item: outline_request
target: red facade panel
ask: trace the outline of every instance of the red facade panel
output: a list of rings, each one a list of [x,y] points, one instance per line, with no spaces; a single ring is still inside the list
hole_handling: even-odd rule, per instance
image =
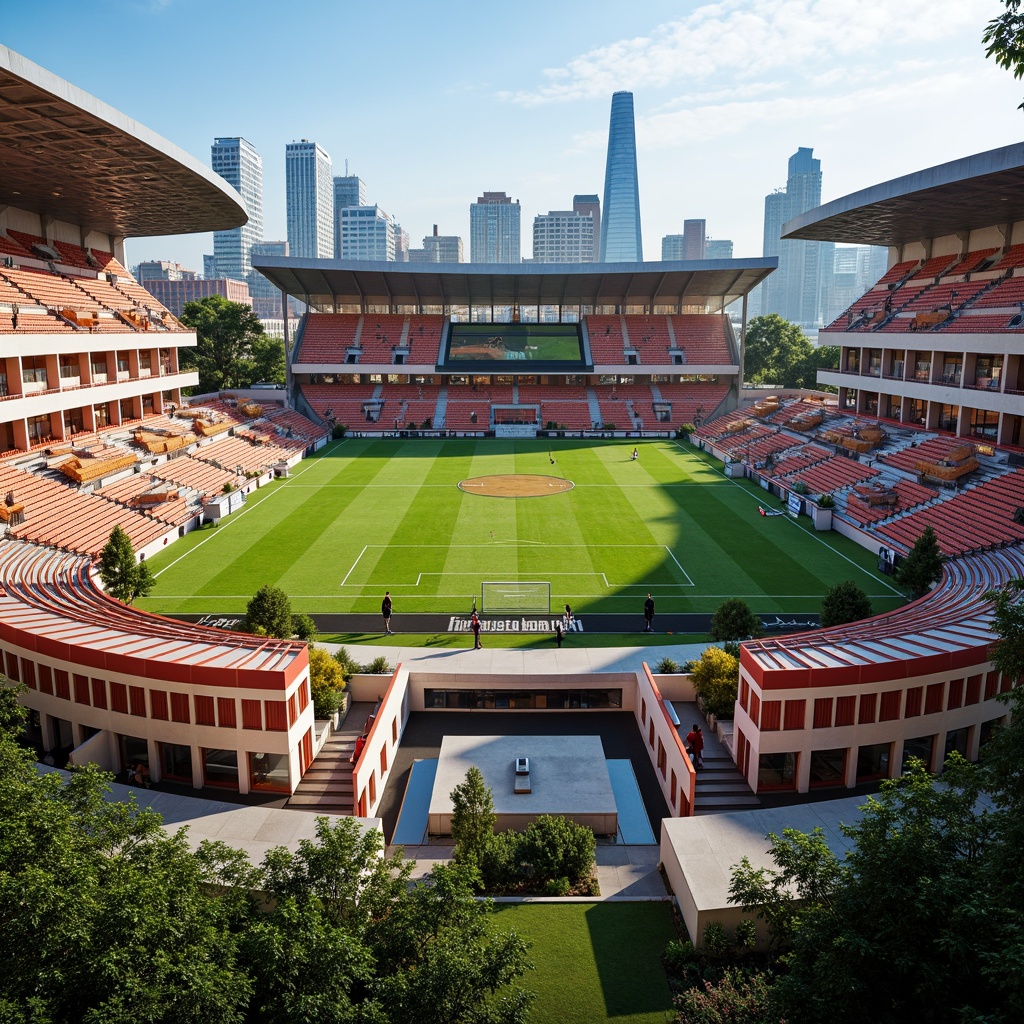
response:
[[[899,719],[900,715],[900,709],[903,690],[890,690],[883,693],[881,697],[879,717],[879,721],[891,721]]]
[[[262,702],[258,700],[248,699],[242,698],[242,721],[244,729],[262,730],[263,726],[262,717]]]
[[[877,694],[873,693],[861,694],[860,700],[858,720],[858,724],[872,724],[876,721],[877,699]]]
[[[918,717],[921,713],[923,692],[922,686],[908,688],[907,692],[905,713],[904,718]]]
[[[144,687],[133,685],[129,687],[130,713],[134,716],[139,717],[147,717],[146,710],[146,692]]]
[[[853,695],[838,697],[836,703],[835,726],[848,726],[853,724],[855,714],[857,697]]]
[[[979,674],[968,678],[967,685],[967,691],[965,704],[969,706],[978,703],[980,699],[982,680],[982,676]]]
[[[52,671],[49,665],[42,664],[38,664],[38,682],[40,691],[47,694],[53,694],[53,690]]]
[[[761,717],[761,731],[765,732],[772,731],[779,731],[781,720],[782,702],[777,700],[767,700],[762,702]]]
[[[927,685],[925,696],[925,715],[941,712],[943,709],[943,699],[945,686],[944,682]]]
[[[110,686],[111,707],[113,711],[124,714],[128,714],[128,699],[127,688],[125,684],[119,682],[111,681]]]
[[[751,692],[751,703],[750,716],[753,723],[756,728],[760,728],[760,718],[761,700],[757,693]]]
[[[217,707],[218,721],[220,726],[234,728],[237,726],[237,721],[236,702],[234,698],[217,697]]]
[[[172,721],[185,724],[190,724],[190,715],[189,698],[188,694],[175,692],[170,692],[171,719]]]
[[[27,686],[33,689],[36,689],[36,680],[35,663],[30,660],[21,658],[22,682]]]
[[[832,725],[833,709],[834,702],[833,698],[827,697],[823,698],[815,698],[814,702],[813,719],[813,728],[830,728]]]
[[[960,678],[950,681],[947,696],[946,706],[947,710],[953,710],[959,708],[963,705],[964,679]]]
[[[198,725],[215,726],[216,722],[215,717],[215,704],[213,696],[203,695],[194,695],[195,723]]]
[[[287,731],[288,726],[287,713],[287,706],[285,701],[264,701],[266,729],[270,731]]]
[[[77,704],[90,705],[90,695],[89,678],[83,675],[74,674],[73,679],[74,699]]]
[[[95,708],[107,709],[107,698],[106,681],[99,678],[91,678],[91,685],[92,703]]]
[[[150,697],[151,715],[153,719],[167,721],[169,717],[167,692],[163,690],[150,690]]]
[[[795,730],[803,730],[806,716],[806,699],[791,699],[785,701],[784,716],[784,730],[790,731]]]

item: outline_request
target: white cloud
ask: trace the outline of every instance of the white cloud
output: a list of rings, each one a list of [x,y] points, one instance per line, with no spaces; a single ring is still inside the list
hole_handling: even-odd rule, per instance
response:
[[[977,36],[979,52],[982,27],[992,15],[991,0],[966,0],[938,5],[932,0],[843,0],[724,0],[720,3],[702,5],[684,18],[656,27],[650,34],[614,42],[572,58],[564,67],[543,70],[544,82],[533,89],[499,93],[502,99],[525,106],[606,97],[617,89],[653,89],[697,84],[710,79],[738,82],[780,72],[803,77],[861,55],[870,63],[887,54],[894,63],[911,47],[957,39],[968,33]]]

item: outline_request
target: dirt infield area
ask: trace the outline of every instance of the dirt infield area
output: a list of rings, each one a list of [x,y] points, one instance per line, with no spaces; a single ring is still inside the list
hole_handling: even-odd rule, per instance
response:
[[[574,484],[570,481],[563,478],[543,475],[517,474],[497,474],[466,479],[459,482],[458,487],[465,492],[493,497],[536,497],[562,493],[573,488]]]

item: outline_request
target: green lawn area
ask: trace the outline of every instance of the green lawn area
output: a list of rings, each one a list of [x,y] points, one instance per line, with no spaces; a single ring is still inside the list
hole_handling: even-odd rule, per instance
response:
[[[350,439],[332,444],[297,466],[290,478],[272,483],[251,495],[245,508],[214,528],[196,531],[149,560],[158,585],[141,607],[163,613],[242,612],[254,591],[267,582],[285,589],[296,612],[378,612],[384,589],[391,590],[397,613],[468,611],[484,580],[550,581],[553,610],[568,601],[578,613],[639,612],[646,592],[652,591],[660,612],[712,612],[726,597],[741,596],[759,613],[817,612],[822,594],[835,582],[852,578],[869,594],[876,612],[891,610],[905,600],[875,568],[873,555],[834,533],[815,534],[809,520],[758,516],[757,504],[777,504],[762,490],[724,478],[719,462],[685,444],[667,441],[644,442],[638,462],[628,459],[634,443],[593,440],[540,441]],[[535,474],[562,477],[574,483],[571,491],[534,498],[494,498],[459,490],[460,480],[495,474]]]
[[[537,993],[528,1018],[535,1024],[662,1024],[671,1019],[672,999],[659,957],[670,940],[676,938],[668,902],[635,903],[607,902],[579,904],[499,904],[492,919],[494,927],[517,932],[532,943],[528,954],[537,969],[521,980],[522,986]]]

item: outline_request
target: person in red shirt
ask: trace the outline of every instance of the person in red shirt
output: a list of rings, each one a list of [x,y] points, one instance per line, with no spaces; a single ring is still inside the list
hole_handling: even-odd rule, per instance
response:
[[[687,734],[686,739],[687,748],[692,762],[695,768],[699,768],[703,767],[703,760],[702,756],[704,740],[701,728],[697,724],[693,724],[691,731]]]

